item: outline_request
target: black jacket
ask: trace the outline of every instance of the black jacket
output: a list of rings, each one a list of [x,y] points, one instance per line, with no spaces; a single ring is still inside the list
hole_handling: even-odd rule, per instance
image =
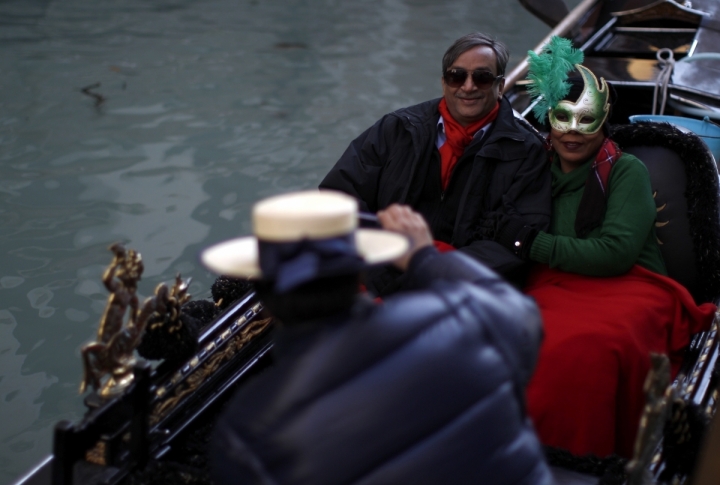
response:
[[[453,228],[445,238],[439,238],[481,261],[510,279],[520,280],[526,265],[522,260],[496,242],[483,239],[478,229],[488,212],[502,212],[521,216],[528,224],[539,230],[547,230],[550,221],[551,199],[551,177],[542,139],[531,127],[516,118],[508,101],[503,97],[498,115],[489,133],[478,144],[473,142],[465,151],[476,150],[475,156],[458,162],[450,183],[457,185]],[[420,204],[427,177],[439,178],[439,155],[436,147],[439,98],[387,114],[354,140],[320,184],[320,188],[340,190],[356,197],[362,211],[375,212],[394,203],[409,204],[424,215],[438,240],[436,220],[443,201],[438,200],[437,205]],[[459,180],[455,180],[458,172],[462,172]]]
[[[269,484],[339,485],[344,484],[505,484],[526,485],[553,482],[539,443],[524,410],[524,389],[535,366],[541,335],[540,317],[535,304],[482,265],[457,252],[440,255],[430,247],[414,256],[409,271],[415,291],[392,297],[379,305],[367,300],[359,301],[350,313],[328,319],[279,328],[276,335],[276,364],[246,384],[232,399],[215,428],[210,451],[212,473],[218,485]]]

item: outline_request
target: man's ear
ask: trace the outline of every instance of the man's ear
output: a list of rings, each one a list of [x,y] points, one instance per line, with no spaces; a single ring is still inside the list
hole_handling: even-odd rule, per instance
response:
[[[500,80],[499,84],[498,88],[499,88],[498,100],[502,99],[505,83],[505,79],[504,77]]]

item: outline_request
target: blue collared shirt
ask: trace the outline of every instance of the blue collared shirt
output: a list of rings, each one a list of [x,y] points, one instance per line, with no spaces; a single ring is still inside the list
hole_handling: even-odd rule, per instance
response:
[[[441,114],[437,123],[438,129],[438,133],[436,143],[436,147],[439,149],[445,142],[447,137],[446,136],[444,128],[444,120]],[[482,138],[489,128],[493,125],[494,121],[487,124],[476,132],[473,136],[473,139],[477,137]]]

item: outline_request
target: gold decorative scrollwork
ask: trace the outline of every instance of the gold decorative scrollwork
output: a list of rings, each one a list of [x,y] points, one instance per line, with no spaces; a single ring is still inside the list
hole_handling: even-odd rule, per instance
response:
[[[663,429],[669,413],[670,405],[676,397],[676,389],[670,385],[671,380],[670,363],[667,355],[657,354],[651,354],[652,366],[645,380],[644,389],[646,396],[646,404],[641,419],[637,437],[634,446],[633,458],[627,465],[626,470],[628,474],[628,484],[635,485],[643,485],[648,483],[648,471],[650,464],[659,459],[656,449],[662,438]]]
[[[183,400],[187,396],[191,394],[224,363],[232,358],[243,347],[266,329],[272,320],[272,317],[263,319],[252,321],[235,336],[230,339],[222,350],[214,354],[205,362],[201,365],[196,367],[188,376],[183,383],[174,390],[173,394],[155,405],[150,417],[150,424],[153,425],[157,423]],[[159,398],[167,394],[166,388],[161,388],[155,393]],[[209,344],[214,347],[214,343]]]
[[[655,226],[656,227],[663,227],[667,225],[670,221],[657,221],[656,219]],[[667,206],[667,203],[665,203],[661,206],[656,208],[656,212],[659,213],[664,210]],[[659,245],[663,245],[663,243],[656,235],[656,240]],[[657,191],[653,191],[653,199],[656,199],[657,193]]]
[[[103,466],[107,466],[107,443],[101,439],[97,442],[95,446],[87,451],[85,455],[85,460],[88,462]]]

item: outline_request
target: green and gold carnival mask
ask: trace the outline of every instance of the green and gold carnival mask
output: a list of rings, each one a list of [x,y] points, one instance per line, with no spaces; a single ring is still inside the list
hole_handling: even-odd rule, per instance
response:
[[[582,134],[593,134],[600,130],[609,115],[609,90],[605,79],[600,78],[600,84],[592,71],[579,64],[574,65],[580,72],[584,82],[584,88],[579,99],[574,103],[567,100],[562,100],[553,108],[549,109],[549,121],[552,128],[560,132],[575,131]]]

